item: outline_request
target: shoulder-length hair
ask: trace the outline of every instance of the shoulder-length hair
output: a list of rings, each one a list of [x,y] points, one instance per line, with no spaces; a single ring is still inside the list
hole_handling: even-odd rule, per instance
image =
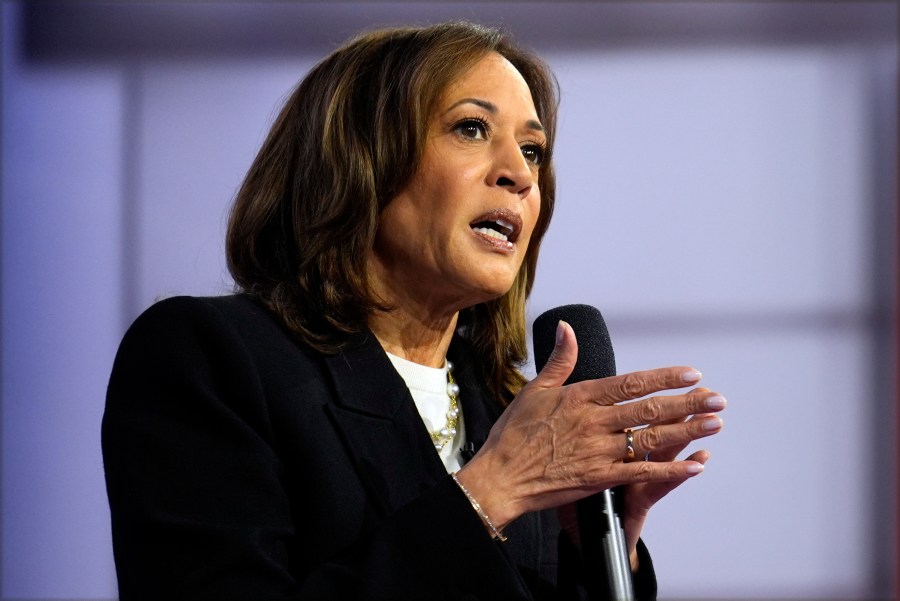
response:
[[[461,311],[457,332],[470,343],[487,386],[502,405],[510,401],[526,381],[518,370],[527,357],[525,304],[534,280],[540,244],[553,212],[555,184],[551,153],[556,128],[557,82],[543,61],[516,46],[499,30],[468,23],[446,23],[420,28],[391,28],[363,34],[333,52],[310,71],[286,102],[248,172],[232,207],[227,234],[227,260],[238,289],[259,298],[304,342],[324,353],[338,352],[354,334],[363,330],[373,312],[391,310],[373,291],[367,278],[367,259],[375,241],[381,210],[402,190],[419,166],[433,108],[446,87],[488,53],[497,52],[518,69],[530,89],[538,116],[546,132],[548,151],[538,171],[542,208],[523,263],[511,289],[501,297]]]

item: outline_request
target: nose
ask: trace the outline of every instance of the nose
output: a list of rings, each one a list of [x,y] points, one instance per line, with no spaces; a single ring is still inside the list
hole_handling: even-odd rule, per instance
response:
[[[523,198],[529,194],[535,182],[535,174],[531,165],[522,153],[517,140],[513,139],[497,144],[491,172],[489,176],[489,184],[505,188]]]

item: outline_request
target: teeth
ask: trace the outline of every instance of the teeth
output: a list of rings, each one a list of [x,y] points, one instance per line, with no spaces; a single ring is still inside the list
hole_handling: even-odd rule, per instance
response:
[[[497,239],[504,241],[508,241],[508,237],[504,234],[489,228],[483,227],[477,227],[473,229],[474,231],[491,237]],[[499,225],[505,225],[501,221]]]
[[[503,220],[499,219],[498,218],[495,222],[502,228],[510,232],[514,231],[514,228],[512,224]]]

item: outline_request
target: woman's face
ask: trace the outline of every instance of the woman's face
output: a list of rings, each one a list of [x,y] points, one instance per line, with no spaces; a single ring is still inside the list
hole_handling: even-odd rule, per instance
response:
[[[541,207],[538,174],[546,139],[528,87],[520,73],[502,56],[491,52],[444,90],[429,121],[427,138],[420,165],[406,187],[384,208],[370,265],[380,293],[397,304],[413,302],[437,310],[458,310],[503,295],[512,285],[523,260]]]

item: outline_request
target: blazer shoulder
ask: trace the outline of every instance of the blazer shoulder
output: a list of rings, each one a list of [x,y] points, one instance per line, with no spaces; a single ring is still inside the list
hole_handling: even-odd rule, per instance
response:
[[[151,366],[166,369],[210,369],[221,372],[226,365],[233,365],[243,371],[254,370],[259,378],[274,385],[282,384],[289,385],[297,377],[304,379],[318,377],[321,372],[321,355],[290,333],[268,309],[245,294],[216,297],[173,297],[157,302],[142,313],[127,331],[119,348],[113,370],[114,375],[127,365],[143,370]]]
[[[242,322],[248,320],[255,322],[268,321],[274,322],[274,317],[260,304],[247,295],[236,294],[225,296],[195,297],[191,296],[176,296],[157,301],[143,312],[134,322],[131,329],[151,326],[155,327],[200,321],[221,321],[238,325]]]
[[[247,295],[236,294],[227,296],[207,297],[175,296],[159,301],[147,308],[134,322],[126,333],[125,338],[164,339],[174,342],[185,337],[202,339],[228,337],[238,337],[250,346],[253,341],[262,341],[267,345],[279,343],[305,349],[305,345],[287,331],[276,317],[261,304]]]

